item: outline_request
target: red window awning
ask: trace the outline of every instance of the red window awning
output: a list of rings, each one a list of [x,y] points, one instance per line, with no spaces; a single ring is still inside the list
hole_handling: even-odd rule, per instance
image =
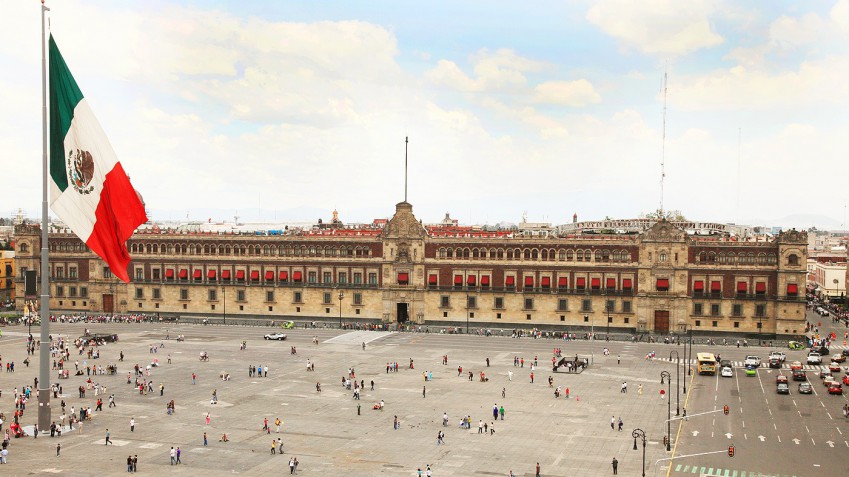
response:
[[[524,279],[524,286],[527,287],[533,287],[534,285],[534,277],[532,276],[525,276]]]
[[[474,275],[469,275],[467,278],[467,284],[471,286],[474,286],[476,283],[476,276]]]
[[[187,279],[188,277],[188,270],[186,269],[181,269],[179,272],[179,278],[182,279]]]
[[[580,277],[576,279],[576,287],[579,289],[584,289],[586,286],[586,280],[584,277]]]
[[[216,278],[217,273],[216,270],[208,270],[207,274],[207,278],[211,280],[215,280]]]
[[[231,278],[231,271],[229,270],[223,270],[221,274],[222,281],[223,280],[228,280],[228,282]]]
[[[632,288],[632,281],[633,280],[625,278],[627,279],[623,279],[622,286],[623,289],[626,290],[631,290]]]
[[[288,271],[280,271],[278,275],[278,280],[284,282],[288,280]]]
[[[438,276],[435,274],[430,274],[428,279],[428,283],[431,285],[436,285],[438,282]]]
[[[243,270],[237,270],[236,273],[236,279],[239,280],[244,280],[245,278],[245,271]]]
[[[202,277],[202,270],[197,269],[193,271],[193,278],[196,280],[200,280]]]
[[[482,275],[481,278],[481,286],[488,287],[490,284],[490,277],[487,275]]]
[[[568,284],[568,277],[559,277],[558,280],[558,287],[561,288],[567,288]]]
[[[408,283],[409,279],[409,274],[405,272],[401,272],[403,273],[398,273],[398,283],[400,284],[404,284]]]
[[[166,269],[165,272],[165,277],[168,279],[173,279],[174,275],[174,270],[172,269]]]
[[[737,292],[739,293],[743,293],[747,292],[747,282],[743,281],[739,281],[738,283],[737,281]]]
[[[721,291],[721,282],[719,281],[711,281],[711,291],[713,292],[717,292]]]
[[[592,278],[591,281],[591,287],[594,289],[599,289],[601,286],[601,279],[599,278]]]
[[[293,272],[293,279],[295,282],[299,282],[302,281],[302,272],[298,271],[294,271],[296,272]]]
[[[507,276],[506,279],[506,286],[514,286],[515,284],[515,277],[513,276]]]
[[[259,271],[255,270],[253,270],[252,272],[251,270],[250,276],[251,280],[256,281],[260,280],[259,279]]]
[[[615,289],[616,287],[616,279],[614,278],[607,278],[606,283],[606,288],[609,289]]]
[[[755,288],[756,293],[765,293],[766,291],[766,283],[764,282],[757,282],[756,285],[756,290]]]
[[[544,288],[549,288],[551,284],[551,280],[550,277],[542,277],[541,280],[541,286]]]
[[[462,285],[463,280],[463,276],[461,275],[455,275],[454,279],[454,283],[457,287],[458,286]]]
[[[696,292],[703,292],[704,288],[704,281],[702,280],[696,280],[695,282],[694,280],[693,290]]]
[[[669,280],[665,278],[659,278],[658,277],[656,286],[658,290],[663,291],[668,290],[669,286]]]
[[[787,287],[787,295],[797,295],[798,293],[798,288],[796,284],[788,284]]]
[[[272,270],[270,270],[265,272],[265,280],[268,281],[274,281],[274,271]]]

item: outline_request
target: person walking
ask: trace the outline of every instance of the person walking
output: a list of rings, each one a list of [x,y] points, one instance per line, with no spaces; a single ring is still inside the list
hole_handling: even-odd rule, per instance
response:
[[[196,383],[196,374],[194,373],[192,373],[191,377],[192,381],[192,385],[195,385]]]
[[[642,395],[643,391],[643,386],[644,385],[640,384],[638,386],[638,395]]]
[[[181,450],[179,446],[176,449],[176,464],[178,464],[178,465],[182,463],[181,460]]]
[[[134,432],[135,421],[134,418],[131,417],[130,422],[130,426],[131,432]]]
[[[620,431],[621,432],[623,428],[623,422],[621,416],[618,420],[618,431]]]
[[[615,428],[615,418],[616,417],[612,416],[610,422],[610,426],[613,431]]]
[[[207,434],[205,431],[203,434],[203,444],[204,446],[208,446],[208,439]]]
[[[208,412],[205,417],[205,421],[206,425],[210,425],[211,419],[210,413]]]
[[[276,431],[276,433],[280,433],[280,430],[282,422],[279,418],[279,417],[275,419]]]
[[[512,381],[513,373],[511,369],[509,372],[508,370],[508,381]]]
[[[426,386],[423,386],[422,395],[423,398],[427,397],[426,396]]]
[[[501,420],[504,420],[505,410],[503,406],[503,404],[499,409],[499,413]]]
[[[176,465],[176,451],[174,447],[172,446],[170,449],[170,465]]]
[[[131,473],[132,471],[132,455],[128,455],[127,462],[127,469],[128,473]]]
[[[56,456],[59,457],[60,457],[61,449],[61,443],[58,443],[56,449]]]
[[[538,461],[536,464],[535,473],[535,477],[540,477],[540,465]]]
[[[533,383],[534,381],[534,374],[532,371],[530,374],[530,383]]]
[[[617,475],[618,473],[618,460],[614,457],[611,463],[612,464],[613,474],[613,475]]]
[[[294,458],[290,458],[289,462],[290,474],[294,474],[295,465],[294,462]]]
[[[276,439],[272,439],[271,444],[270,452],[272,455],[276,454],[277,443]]]
[[[108,427],[106,430],[105,441],[105,445],[113,444],[110,438],[110,433]]]

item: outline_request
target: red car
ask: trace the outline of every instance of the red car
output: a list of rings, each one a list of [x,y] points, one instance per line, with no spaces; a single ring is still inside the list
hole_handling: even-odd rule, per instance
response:
[[[841,370],[839,363],[833,362],[829,364],[829,371],[833,373],[839,373]]]
[[[849,386],[849,375],[844,375],[842,379],[843,383],[844,384],[848,386]]]
[[[829,386],[828,390],[829,394],[841,394],[841,396],[843,392],[842,390],[842,386],[838,383],[834,382]]]
[[[778,374],[776,377],[776,384],[783,383],[787,384],[788,383],[788,379],[786,375],[782,374]]]

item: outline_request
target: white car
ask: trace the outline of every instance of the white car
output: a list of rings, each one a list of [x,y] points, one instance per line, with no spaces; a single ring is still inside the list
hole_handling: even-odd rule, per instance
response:
[[[769,358],[773,358],[774,357],[779,359],[781,363],[784,363],[786,359],[786,355],[784,352],[778,351],[774,351],[770,354]]]
[[[275,333],[271,334],[266,334],[263,339],[270,340],[286,340],[287,336],[286,334],[282,333]]]
[[[759,367],[761,362],[760,363],[760,358],[756,356],[746,356],[744,363],[744,366],[752,366]]]
[[[822,363],[822,359],[820,354],[815,352],[810,352],[807,357],[807,364],[820,364]]]
[[[733,371],[731,367],[723,367],[721,371],[721,377],[733,377]]]

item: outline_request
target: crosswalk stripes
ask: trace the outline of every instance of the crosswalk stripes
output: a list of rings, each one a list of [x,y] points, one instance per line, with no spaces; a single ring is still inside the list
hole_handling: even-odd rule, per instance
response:
[[[806,371],[818,372],[823,371],[828,372],[828,365],[815,365],[803,364],[802,369]],[[786,362],[782,364],[782,368],[769,368],[768,364],[763,361],[759,367],[765,369],[773,369],[790,370],[791,368],[790,364]],[[680,364],[694,366],[698,364],[697,360],[693,359],[688,360],[686,359],[682,359]],[[745,366],[744,361],[731,361],[733,368],[744,368]],[[674,364],[676,363],[676,359],[671,359],[664,357],[658,357],[653,360],[658,361],[670,362]],[[840,367],[849,369],[849,364],[843,362]]]
[[[684,474],[697,475],[700,477],[762,477],[766,476],[779,477],[796,477],[795,475],[785,474],[778,474],[761,472],[743,471],[732,469],[718,468],[714,468],[695,465],[681,464],[677,464],[673,472]]]

